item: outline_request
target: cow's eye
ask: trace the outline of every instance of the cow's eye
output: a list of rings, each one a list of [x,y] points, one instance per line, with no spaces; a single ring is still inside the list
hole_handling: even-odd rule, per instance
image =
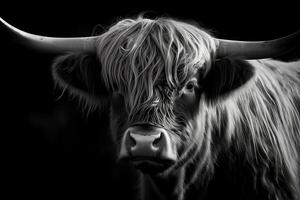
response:
[[[184,93],[193,93],[195,89],[197,86],[197,80],[195,79],[193,79],[187,83],[184,88]]]
[[[195,85],[192,83],[188,83],[186,86],[186,90],[192,91],[193,90]]]

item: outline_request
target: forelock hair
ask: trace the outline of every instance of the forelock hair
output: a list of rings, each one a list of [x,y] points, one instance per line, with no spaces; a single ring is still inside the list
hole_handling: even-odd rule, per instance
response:
[[[114,91],[118,91],[125,95],[128,101],[126,106],[129,110],[138,106],[154,100],[155,93],[153,89],[161,83],[165,84],[167,88],[175,88],[181,85],[186,79],[190,72],[204,66],[205,63],[209,63],[216,50],[216,45],[213,38],[209,34],[193,25],[167,18],[147,19],[140,16],[136,19],[125,19],[120,21],[113,26],[99,38],[97,46],[98,56],[102,65],[102,73],[103,79],[107,87]]]

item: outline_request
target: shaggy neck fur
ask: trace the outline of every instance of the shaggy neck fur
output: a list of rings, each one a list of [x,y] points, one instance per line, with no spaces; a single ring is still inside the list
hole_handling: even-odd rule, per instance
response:
[[[250,191],[258,196],[250,196],[245,192],[243,199],[260,198],[284,200],[288,199],[293,200],[299,199],[299,167],[300,119],[299,115],[300,95],[300,62],[286,63],[270,60],[248,61],[255,68],[256,74],[247,84],[226,96],[222,98],[212,102],[203,95],[201,112],[209,123],[205,131],[207,145],[203,144],[205,150],[198,149],[190,158],[177,175],[183,179],[174,186],[172,195],[177,194],[177,199],[186,199],[190,196],[195,197],[195,192],[204,199],[210,199],[210,194],[206,194],[206,188],[213,184],[213,180],[220,174],[220,170],[225,170],[229,178],[225,184],[229,184],[230,181],[235,180],[240,183],[235,190]],[[168,176],[152,179],[159,185],[168,184]],[[216,177],[208,176],[214,173]],[[160,192],[165,192],[163,186]],[[247,182],[251,184],[241,184]]]
[[[214,114],[215,121],[211,122],[217,126],[219,125],[218,113],[223,113],[227,116],[228,120],[227,128],[225,132],[225,136],[228,143],[233,145],[233,148],[236,153],[245,156],[245,161],[249,163],[257,180],[269,193],[274,199],[295,199],[299,198],[299,160],[298,156],[299,152],[300,126],[299,119],[299,101],[300,91],[299,62],[289,64],[270,60],[262,60],[260,61],[251,61],[250,64],[254,66],[256,71],[256,75],[251,82],[235,94],[231,94],[230,101],[223,101],[212,108],[209,112]],[[284,189],[282,184],[285,184],[288,188]]]

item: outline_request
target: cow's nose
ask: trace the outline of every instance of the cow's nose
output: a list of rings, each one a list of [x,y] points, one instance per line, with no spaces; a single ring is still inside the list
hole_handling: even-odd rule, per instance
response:
[[[120,153],[119,156],[120,159],[127,158],[134,160],[137,159],[164,160],[175,161],[177,157],[174,149],[172,145],[171,139],[169,135],[165,129],[157,127],[151,126],[134,126],[130,127],[126,130],[122,140]]]
[[[130,152],[133,156],[156,156],[159,152],[162,147],[163,149],[163,141],[162,137],[165,135],[161,133],[160,130],[155,130],[147,132],[147,134],[144,134],[144,132],[134,130],[130,130],[130,131],[127,135],[128,138],[129,136],[131,141],[132,142],[128,143]]]

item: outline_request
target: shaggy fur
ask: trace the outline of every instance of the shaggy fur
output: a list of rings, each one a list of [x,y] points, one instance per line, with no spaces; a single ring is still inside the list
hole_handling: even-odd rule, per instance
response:
[[[240,184],[233,184],[237,191],[230,194],[233,199],[300,199],[299,180],[299,163],[300,125],[299,121],[300,95],[300,62],[287,63],[271,60],[259,60],[247,61],[227,58],[215,60],[216,44],[208,33],[191,24],[163,18],[152,20],[140,17],[136,20],[128,19],[120,21],[103,34],[97,42],[97,55],[73,54],[58,58],[53,66],[53,76],[58,85],[84,100],[89,106],[96,107],[106,102],[112,102],[112,131],[120,139],[125,128],[134,122],[148,122],[162,126],[169,131],[178,150],[179,161],[158,177],[151,177],[151,185],[167,199],[195,199],[196,194],[203,199],[215,199],[213,188],[219,181],[229,185],[235,181]],[[198,77],[194,96],[187,92],[186,86],[192,77]],[[220,181],[221,174],[227,174],[228,178]],[[116,94],[120,95],[117,99],[119,105],[115,107]],[[172,189],[166,187],[166,183],[172,185]]]
[[[221,139],[226,141],[226,146],[237,155],[244,156],[243,161],[249,165],[253,171],[253,183],[258,184],[268,190],[270,199],[299,199],[299,166],[300,122],[299,118],[300,76],[300,62],[286,63],[270,60],[257,60],[248,62],[255,70],[255,76],[246,85],[230,94],[228,97],[216,99],[213,103],[203,106],[206,110],[213,133],[222,133]],[[236,155],[229,155],[233,160],[232,165],[236,165]],[[227,67],[222,66],[219,73],[229,73],[222,70]],[[226,115],[226,122],[223,120]],[[205,95],[203,99],[208,99]],[[227,126],[222,126],[224,122]],[[213,148],[211,151],[215,152]]]

